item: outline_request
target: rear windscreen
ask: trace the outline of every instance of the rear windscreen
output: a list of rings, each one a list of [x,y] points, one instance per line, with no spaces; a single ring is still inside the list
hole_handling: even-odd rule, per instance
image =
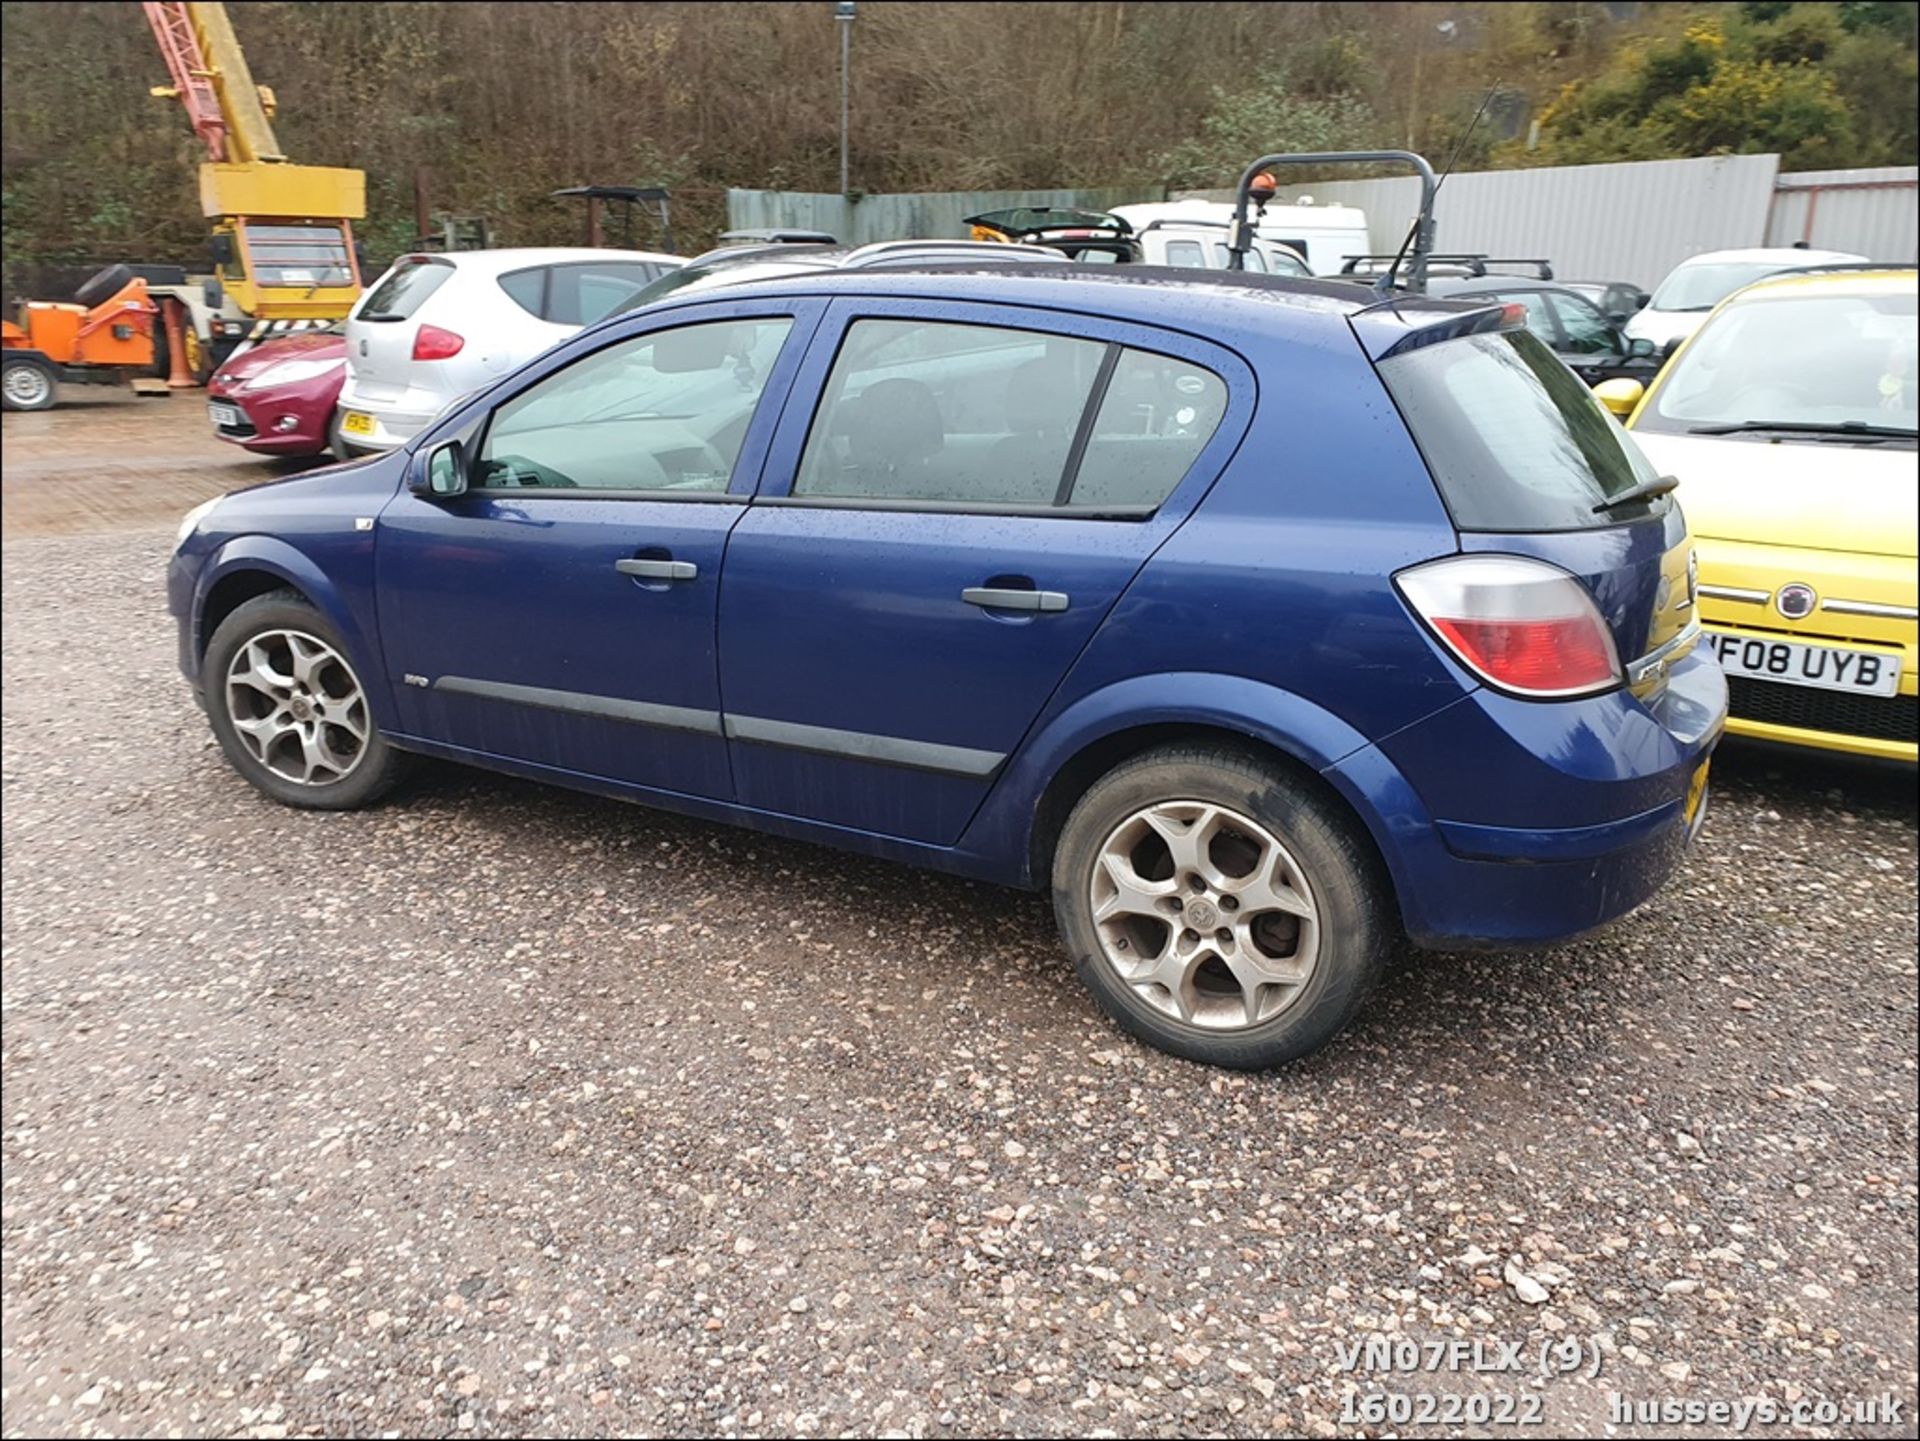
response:
[[[363,321],[398,321],[408,319],[429,296],[453,274],[451,262],[420,258],[400,261],[368,294],[353,318]]]
[[[1664,495],[1596,512],[1600,503],[1658,477],[1655,469],[1587,388],[1538,338],[1522,330],[1468,336],[1430,345],[1381,362],[1380,371],[1425,460],[1459,529],[1477,531],[1550,531],[1592,528],[1661,513],[1672,502]]]

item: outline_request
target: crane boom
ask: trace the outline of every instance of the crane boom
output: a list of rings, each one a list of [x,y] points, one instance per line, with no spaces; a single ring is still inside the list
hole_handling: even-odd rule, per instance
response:
[[[359,170],[291,164],[280,149],[270,120],[275,106],[271,92],[255,83],[224,4],[190,0],[143,0],[143,10],[164,57],[173,85],[154,88],[154,95],[179,99],[208,153],[199,175],[202,213],[214,221],[213,254],[224,296],[246,316],[271,319],[326,319],[344,315],[359,293],[360,276],[349,222],[365,215],[364,176]]]

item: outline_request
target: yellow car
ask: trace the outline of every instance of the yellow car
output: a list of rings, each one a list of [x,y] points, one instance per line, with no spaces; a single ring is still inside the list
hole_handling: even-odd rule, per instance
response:
[[[1916,702],[1920,464],[1916,458],[1917,284],[1913,268],[1852,268],[1774,277],[1725,299],[1643,393],[1638,381],[1608,381],[1596,389],[1663,475],[1672,475],[1697,546],[1699,614],[1730,681],[1730,734],[1910,763],[1920,757]]]

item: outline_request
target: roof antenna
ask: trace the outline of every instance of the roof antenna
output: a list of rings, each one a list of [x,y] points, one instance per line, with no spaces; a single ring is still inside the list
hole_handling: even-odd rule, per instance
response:
[[[1423,229],[1430,229],[1434,223],[1432,211],[1441,188],[1452,172],[1467,142],[1499,88],[1497,81],[1487,92],[1466,129],[1462,133],[1440,174],[1427,203],[1427,212],[1416,217],[1391,265],[1375,284],[1376,291],[1383,297],[1391,296],[1396,275],[1410,248]],[[1416,279],[1423,289],[1426,280],[1423,263]],[[1431,248],[1431,235],[1427,246],[1422,248]]]

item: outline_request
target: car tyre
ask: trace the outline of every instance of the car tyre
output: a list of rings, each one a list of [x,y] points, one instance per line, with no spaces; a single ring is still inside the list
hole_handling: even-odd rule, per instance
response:
[[[4,369],[0,371],[0,398],[6,411],[22,412],[47,410],[55,405],[57,398],[57,377],[52,365],[35,356],[9,356],[4,359]]]
[[[411,758],[388,743],[377,728],[366,693],[337,630],[323,614],[295,591],[280,590],[248,600],[222,621],[208,645],[200,672],[209,723],[231,766],[255,787],[288,807],[324,810],[354,810],[377,802],[401,780]]]
[[[1127,761],[1095,783],[1074,807],[1055,847],[1051,884],[1057,921],[1078,972],[1106,1013],[1127,1031],[1156,1048],[1203,1063],[1237,1069],[1265,1069],[1298,1060],[1326,1045],[1347,1024],[1381,976],[1396,930],[1391,894],[1377,855],[1349,813],[1311,781],[1280,764],[1228,746],[1187,745],[1158,748]]]

